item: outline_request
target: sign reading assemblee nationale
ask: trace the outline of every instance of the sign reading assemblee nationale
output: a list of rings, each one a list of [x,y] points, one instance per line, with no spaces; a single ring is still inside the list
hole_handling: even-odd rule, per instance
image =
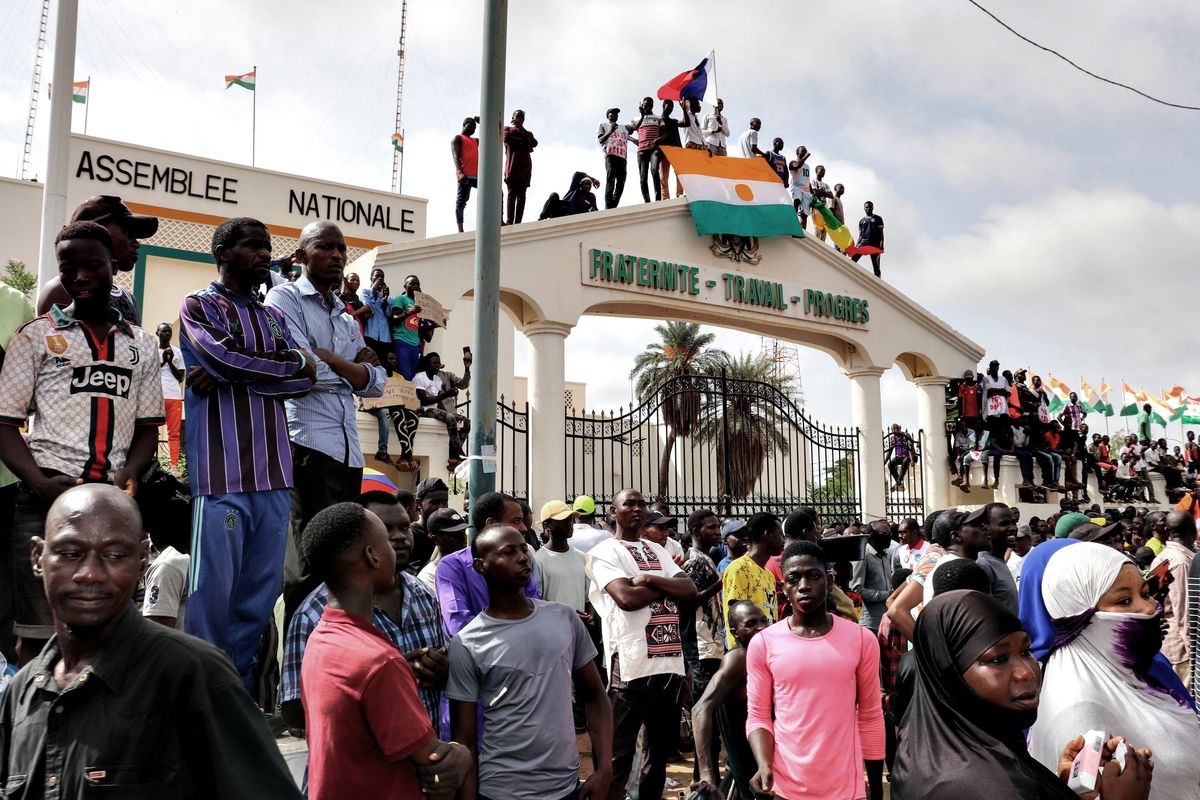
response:
[[[81,151],[74,173],[76,179],[144,190],[148,192],[187,197],[203,201],[232,205],[240,204],[240,179],[231,175],[195,171],[187,161],[183,165],[162,161],[145,160],[106,152],[97,145],[95,151],[89,147]],[[415,233],[413,210],[406,208],[393,209],[392,204],[359,197],[348,197],[287,186],[287,214],[395,232]],[[100,192],[115,193],[115,188],[98,188]]]
[[[594,247],[583,252],[582,283],[728,307],[740,307],[783,315],[811,317],[823,322],[832,321],[846,325],[865,326],[870,320],[869,300],[822,289],[796,288],[782,283],[708,266],[690,265]]]

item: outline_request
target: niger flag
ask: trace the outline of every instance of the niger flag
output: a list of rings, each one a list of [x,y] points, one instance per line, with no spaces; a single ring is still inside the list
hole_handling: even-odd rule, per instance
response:
[[[662,146],[662,151],[682,182],[698,235],[719,234],[764,237],[784,235],[802,237],[803,233],[791,198],[775,172],[763,158],[740,158],[709,155],[707,151]]]

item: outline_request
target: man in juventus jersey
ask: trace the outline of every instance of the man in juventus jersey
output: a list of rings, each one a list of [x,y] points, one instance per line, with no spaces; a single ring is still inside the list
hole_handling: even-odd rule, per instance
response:
[[[53,633],[53,622],[42,582],[31,573],[30,538],[42,537],[46,514],[53,501],[68,488],[81,483],[110,482],[133,495],[138,477],[153,456],[164,411],[156,343],[151,335],[126,321],[110,304],[113,275],[113,242],[107,229],[93,222],[72,222],[55,237],[60,280],[70,296],[71,304],[55,307],[24,325],[11,338],[0,377],[0,456],[21,481],[13,529],[13,575],[8,582],[14,593],[14,631],[21,640],[18,659],[22,665],[37,654]],[[27,444],[19,431],[33,407],[34,411]]]

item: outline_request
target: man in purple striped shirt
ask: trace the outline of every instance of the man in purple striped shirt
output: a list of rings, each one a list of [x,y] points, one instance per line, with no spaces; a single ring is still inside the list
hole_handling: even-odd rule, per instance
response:
[[[188,372],[186,393],[187,463],[193,506],[189,599],[184,631],[206,640],[228,653],[249,691],[257,648],[281,585],[294,475],[283,399],[308,392],[316,380],[315,358],[297,347],[281,312],[261,306],[252,294],[270,273],[271,239],[263,223],[248,217],[225,220],[213,233],[212,250],[220,275],[208,288],[187,295],[181,307],[181,347]]]

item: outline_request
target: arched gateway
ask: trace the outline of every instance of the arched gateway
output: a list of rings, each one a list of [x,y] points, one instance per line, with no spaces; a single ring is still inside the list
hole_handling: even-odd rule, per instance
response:
[[[923,458],[925,498],[933,508],[949,503],[944,426],[944,390],[950,378],[979,363],[985,350],[897,291],[819,241],[781,237],[760,240],[753,252],[736,242],[697,236],[685,200],[680,199],[504,228],[502,236],[501,305],[530,342],[530,499],[534,506],[562,495],[566,463],[563,400],[566,338],[583,314],[683,320],[731,328],[814,348],[830,355],[850,380],[853,420],[858,430],[864,519],[885,515],[880,376],[894,363],[917,386],[921,429],[929,433]],[[374,267],[384,268],[390,285],[399,286],[407,273],[419,273],[424,290],[451,309],[451,330],[469,327],[469,304],[457,302],[473,293],[474,237],[469,233],[379,247],[351,266],[362,275]]]

